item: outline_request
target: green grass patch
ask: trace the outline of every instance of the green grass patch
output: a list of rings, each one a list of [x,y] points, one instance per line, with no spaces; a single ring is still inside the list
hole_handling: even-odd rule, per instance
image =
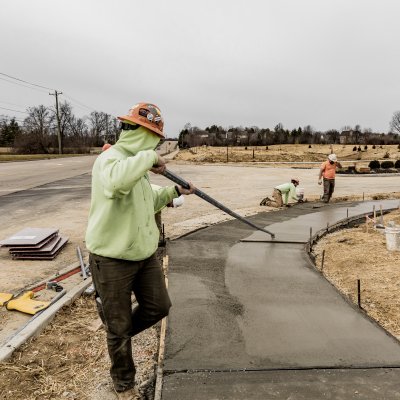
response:
[[[26,161],[39,160],[50,159],[54,159],[70,157],[80,157],[78,156],[89,155],[87,154],[33,154],[20,155],[4,154],[0,154],[0,162]]]

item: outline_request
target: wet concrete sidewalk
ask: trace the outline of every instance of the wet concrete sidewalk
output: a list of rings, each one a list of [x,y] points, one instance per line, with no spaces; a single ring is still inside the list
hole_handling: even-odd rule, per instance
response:
[[[266,234],[249,230],[245,224],[233,221],[213,226],[186,236],[169,244],[170,263],[169,280],[171,297],[173,304],[169,317],[164,372],[163,400],[219,399],[400,399],[400,343],[344,299],[312,266],[305,251],[305,244],[310,236],[310,227],[314,233],[347,217],[372,212],[372,207],[395,208],[400,204],[398,200],[336,205],[314,208],[309,203],[281,211],[259,214],[250,220],[277,233],[277,241],[290,243],[267,243],[271,240]]]

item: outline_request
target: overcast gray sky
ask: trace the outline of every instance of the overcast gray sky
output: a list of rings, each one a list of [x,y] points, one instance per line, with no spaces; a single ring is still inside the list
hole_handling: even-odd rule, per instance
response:
[[[200,1],[170,0],[137,1],[131,0],[2,0],[0,16],[0,72],[34,83],[62,91],[71,99],[76,114],[82,116],[94,109],[117,116],[125,113],[131,106],[140,101],[154,102],[163,112],[167,137],[176,137],[187,121],[201,128],[214,124],[227,127],[231,125],[273,127],[280,122],[288,129],[308,125],[321,130],[359,124],[374,131],[387,132],[393,112],[400,109],[400,0],[204,0]],[[35,90],[9,83],[0,75],[0,107],[20,110],[39,104],[52,105],[55,99],[45,90]],[[0,109],[0,114],[15,115],[22,119],[24,114]]]

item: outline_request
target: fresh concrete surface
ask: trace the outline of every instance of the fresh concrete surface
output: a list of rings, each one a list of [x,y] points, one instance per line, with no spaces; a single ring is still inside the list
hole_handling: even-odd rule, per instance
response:
[[[206,372],[178,373],[164,377],[164,388],[162,400],[278,400],[400,400],[400,369],[373,369],[363,370],[355,369],[351,370],[335,369],[333,370],[257,371],[245,372]]]
[[[170,264],[170,293],[173,305],[170,314],[166,348],[165,369],[168,376],[165,382],[163,400],[174,390],[177,398],[185,398],[185,391],[177,392],[175,372],[191,370],[222,371],[231,370],[260,370],[346,368],[369,368],[400,367],[400,345],[396,340],[349,303],[311,266],[301,244],[244,243],[237,240],[265,237],[264,233],[251,231],[237,220],[204,229],[169,244]],[[272,213],[263,213],[251,218],[255,223],[281,233],[290,232],[293,239],[308,240],[310,225],[315,232],[346,217],[348,208],[350,216],[372,211],[373,204],[387,208],[396,207],[400,203],[396,201],[363,202],[353,207],[336,204],[314,210],[310,204]],[[186,398],[200,399],[251,398],[257,399],[267,397],[251,397],[265,379],[270,379],[269,370],[259,374],[258,383],[253,386],[245,382],[236,388],[242,397],[223,397],[217,383],[219,374],[211,374],[215,382],[207,397],[197,397],[197,388],[193,382],[187,386]],[[276,399],[300,398],[281,395]],[[315,385],[309,393],[319,393]],[[310,394],[306,399],[320,399]],[[395,383],[389,380],[387,388]],[[367,376],[361,373],[363,380]],[[397,398],[390,395],[388,399]]]
[[[288,240],[307,241],[310,237],[310,228],[313,235],[320,230],[326,228],[327,224],[331,225],[338,221],[346,219],[346,218],[373,212],[374,205],[378,217],[381,204],[383,209],[400,208],[400,199],[395,200],[366,201],[356,204],[345,204],[333,206],[324,204],[322,208],[316,209],[317,213],[301,215],[288,221],[276,223],[268,226],[268,229],[276,234],[276,240]],[[248,240],[265,240],[269,236],[260,231],[256,231],[245,239]]]

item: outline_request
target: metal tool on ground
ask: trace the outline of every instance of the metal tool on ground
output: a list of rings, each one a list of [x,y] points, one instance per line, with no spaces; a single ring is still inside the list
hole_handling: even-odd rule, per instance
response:
[[[64,288],[55,281],[50,281],[46,283],[46,289],[53,290],[57,292],[61,292],[63,289]]]
[[[82,253],[80,248],[78,245],[77,250],[77,255],[80,263],[81,269],[81,273],[84,280],[86,280],[88,277],[88,271],[86,266],[83,260]]]
[[[92,295],[95,291],[94,285],[92,283],[91,285],[86,288],[88,289],[85,289],[84,294],[90,296],[88,295]]]
[[[273,240],[275,238],[275,234],[269,231],[254,224],[233,211],[223,205],[216,200],[207,195],[207,194],[196,188],[194,194],[230,215],[239,220],[256,229],[266,233],[270,235]],[[174,182],[180,185],[184,188],[188,189],[190,188],[189,183],[182,178],[178,176],[172,172],[166,169],[163,173],[164,176]]]

